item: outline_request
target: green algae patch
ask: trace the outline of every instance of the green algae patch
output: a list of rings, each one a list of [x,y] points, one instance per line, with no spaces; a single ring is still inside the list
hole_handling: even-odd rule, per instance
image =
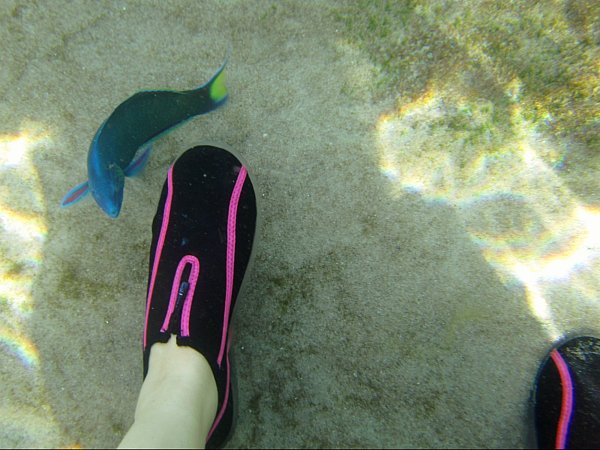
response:
[[[600,91],[598,83],[600,62],[598,47],[600,35],[594,28],[594,18],[600,16],[600,4],[593,2],[552,1],[534,4],[523,0],[509,3],[484,1],[462,3],[435,1],[373,2],[362,0],[347,5],[338,11],[336,16],[349,42],[368,55],[378,72],[373,88],[377,97],[395,96],[402,102],[414,100],[432,85],[473,97],[490,99],[494,106],[494,125],[504,128],[509,124],[511,103],[505,94],[516,81],[520,91],[515,93],[521,108],[521,115],[540,129],[557,137],[569,137],[588,147],[596,147],[600,144],[598,126]]]

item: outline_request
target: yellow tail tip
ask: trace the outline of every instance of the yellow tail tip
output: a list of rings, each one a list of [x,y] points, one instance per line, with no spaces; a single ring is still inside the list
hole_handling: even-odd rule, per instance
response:
[[[221,73],[215,78],[211,84],[209,92],[210,97],[214,102],[218,102],[224,99],[227,95],[227,89],[225,83],[225,72],[221,70]]]

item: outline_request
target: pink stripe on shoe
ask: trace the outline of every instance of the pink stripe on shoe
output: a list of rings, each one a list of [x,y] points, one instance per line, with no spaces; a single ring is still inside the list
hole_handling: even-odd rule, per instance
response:
[[[173,282],[168,309],[161,330],[164,334],[168,330],[170,321],[176,305],[180,287],[182,274],[187,264],[191,264],[191,272],[188,281],[189,285],[182,311],[181,324],[181,336],[189,336],[189,319],[192,301],[200,269],[200,264],[197,258],[192,255],[186,255],[179,262]]]
[[[185,301],[183,306],[181,322],[181,336],[186,337],[190,337],[190,329],[189,325],[191,309],[195,290],[200,270],[200,264],[197,258],[188,254],[184,259],[185,259],[192,264],[192,268],[188,282],[189,282],[189,286]]]
[[[566,448],[571,421],[573,413],[574,397],[572,380],[568,366],[562,356],[557,350],[553,350],[550,355],[556,366],[560,377],[562,389],[562,395],[561,410],[557,430],[555,444],[555,449],[562,449]]]
[[[228,338],[226,359],[227,363],[226,388],[222,405],[208,434],[206,440],[207,443],[214,431],[218,426],[224,414],[227,407],[230,391],[231,378],[230,369],[231,365],[228,356],[231,342]]]
[[[221,344],[217,362],[218,366],[221,367],[221,365],[226,346],[233,287],[234,277],[234,271],[236,243],[236,231],[237,215],[240,195],[247,175],[246,167],[242,166],[235,184],[230,201],[228,214],[227,233],[226,268],[226,292],[223,324]]]
[[[167,184],[168,189],[167,193],[167,197],[164,208],[160,233],[159,238],[155,252],[151,277],[146,306],[146,313],[144,329],[143,344],[143,349],[146,350],[147,340],[147,329],[152,296],[158,267],[170,219],[170,214],[173,192],[173,183],[172,178],[173,166],[172,164],[168,171]]]

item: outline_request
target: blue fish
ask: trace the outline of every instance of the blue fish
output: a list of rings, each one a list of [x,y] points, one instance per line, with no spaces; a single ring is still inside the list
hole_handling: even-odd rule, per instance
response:
[[[90,145],[87,162],[88,170],[88,181],[77,185],[66,194],[61,203],[63,207],[70,206],[85,197],[90,190],[98,205],[108,216],[115,218],[119,215],[123,198],[124,178],[136,175],[142,170],[149,158],[153,142],[163,135],[196,116],[210,112],[223,104],[228,96],[224,78],[225,62],[211,79],[205,84],[196,89],[185,91],[144,91],[136,93],[119,105],[98,129]]]

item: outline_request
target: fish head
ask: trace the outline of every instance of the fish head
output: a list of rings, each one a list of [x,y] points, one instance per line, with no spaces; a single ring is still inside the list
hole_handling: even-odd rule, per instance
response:
[[[106,214],[112,218],[115,218],[119,215],[123,200],[124,182],[124,174],[122,169],[116,164],[112,164],[104,169],[101,177],[95,177],[94,182],[90,177],[90,183],[91,191],[96,202]]]

